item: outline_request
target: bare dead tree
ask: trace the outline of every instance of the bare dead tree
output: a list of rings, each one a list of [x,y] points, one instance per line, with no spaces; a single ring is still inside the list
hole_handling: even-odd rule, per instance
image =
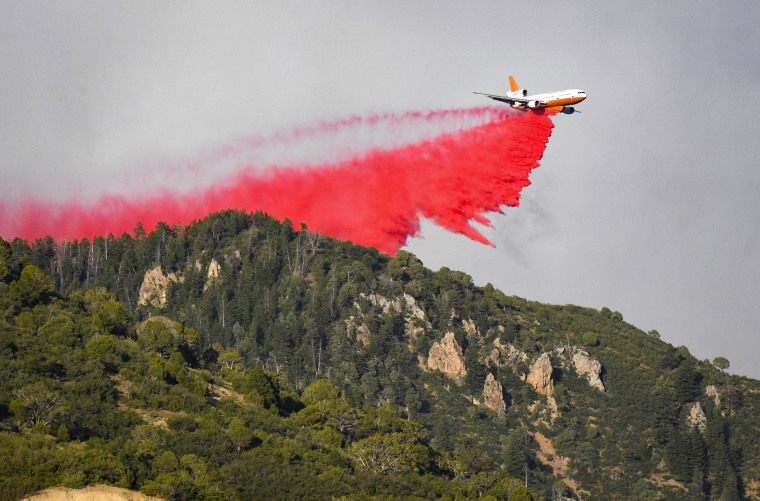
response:
[[[27,411],[29,420],[31,425],[42,424],[46,425],[53,421],[58,414],[62,411],[62,402],[58,395],[47,390],[41,381],[20,389],[15,390],[14,393],[18,398],[22,400]]]
[[[274,353],[270,353],[268,358],[263,364],[265,369],[271,372],[275,372],[275,374],[279,375],[287,369],[287,365],[278,361],[276,356]]]
[[[94,270],[95,278],[97,279],[99,271],[99,263],[101,252],[100,246],[99,245],[95,251],[94,260]]]
[[[289,271],[290,269],[292,275],[300,277],[305,277],[308,271],[307,251],[308,239],[304,239],[300,233],[299,234],[296,241],[296,250],[294,262],[291,262],[291,258],[289,250],[286,249]]]
[[[224,329],[225,326],[225,296],[224,292],[221,292],[221,324]]]
[[[88,244],[88,252],[86,274],[86,282],[89,282],[90,278],[90,271],[93,265],[94,257],[93,258],[94,250],[94,244]]]
[[[377,436],[353,443],[351,449],[351,455],[360,465],[369,470],[377,473],[384,474],[392,473],[399,470],[399,466],[402,456],[396,451],[392,442],[383,437]]]
[[[82,261],[81,254],[81,242],[79,242],[77,246],[77,257],[76,264],[77,272],[80,273],[81,271],[81,259]]]
[[[318,349],[318,353],[315,352],[314,342],[314,338],[311,338],[311,342],[312,360],[315,371],[315,376],[318,376],[321,370],[322,341],[320,341]]]
[[[307,239],[311,252],[312,256],[322,250],[321,245],[324,239],[323,235],[317,232],[318,233],[307,233]]]
[[[249,256],[254,242],[255,228],[251,227],[248,231],[247,252]]]
[[[224,223],[222,219],[217,217],[212,225],[212,236],[217,242],[224,236],[226,232]]]
[[[331,315],[331,319],[335,320],[336,314],[336,308],[337,290],[336,267],[333,263],[330,270],[330,285],[329,306]]]
[[[265,249],[267,256],[268,261],[271,265],[271,262],[275,259],[277,255],[277,251],[276,247],[272,245],[271,240],[270,242],[269,234],[267,234]]]
[[[55,257],[57,263],[56,270],[59,276],[60,287],[62,291],[64,288],[63,263],[64,258],[65,260],[66,241],[65,240],[60,244],[56,244]]]

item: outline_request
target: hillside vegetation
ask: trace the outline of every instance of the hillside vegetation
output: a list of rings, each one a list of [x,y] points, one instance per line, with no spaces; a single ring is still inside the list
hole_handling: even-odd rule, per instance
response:
[[[139,224],[132,234],[75,241],[0,242],[0,493],[7,500],[53,485],[79,487],[102,482],[172,499],[331,498],[463,498],[528,499],[532,497],[600,499],[742,499],[757,496],[760,483],[759,382],[726,374],[727,360],[697,361],[685,347],[674,347],[626,323],[617,311],[542,304],[507,295],[491,286],[477,287],[466,274],[448,269],[429,271],[412,255],[401,250],[396,258],[281,223],[262,213],[226,211],[185,227],[162,224],[147,234]]]

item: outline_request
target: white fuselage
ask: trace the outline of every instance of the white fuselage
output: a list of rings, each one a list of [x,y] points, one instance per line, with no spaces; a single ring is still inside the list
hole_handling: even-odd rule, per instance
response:
[[[510,105],[517,109],[542,109],[569,106],[579,103],[586,98],[586,93],[579,89],[568,89],[568,90],[552,92],[528,96],[523,99],[527,102],[516,102]],[[537,106],[528,106],[533,102],[537,102]]]
[[[577,89],[571,89],[527,96],[527,90],[519,88],[513,76],[509,76],[510,90],[506,95],[498,95],[476,92],[476,93],[507,104],[516,109],[531,111],[539,113],[548,112],[550,113],[559,112],[570,114],[575,111],[572,105],[579,103],[586,98],[586,94],[583,90]]]

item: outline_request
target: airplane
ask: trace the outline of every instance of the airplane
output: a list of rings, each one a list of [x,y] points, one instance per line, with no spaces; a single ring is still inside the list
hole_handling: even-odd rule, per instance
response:
[[[578,111],[571,105],[577,104],[586,99],[586,93],[579,89],[572,89],[528,96],[527,90],[519,88],[513,76],[509,76],[511,91],[504,96],[490,94],[478,92],[472,92],[475,94],[483,95],[495,100],[509,104],[512,108],[525,111],[530,111],[535,113],[560,112],[567,114],[571,114]]]

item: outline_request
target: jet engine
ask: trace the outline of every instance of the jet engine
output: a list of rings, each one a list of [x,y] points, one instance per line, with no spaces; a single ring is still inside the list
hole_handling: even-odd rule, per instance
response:
[[[569,106],[565,106],[562,110],[561,112],[565,114],[573,114],[575,111],[574,107]]]
[[[527,103],[527,106],[530,108],[537,108],[540,104],[541,103],[537,100],[532,100]]]
[[[513,92],[509,92],[507,95],[508,97],[517,98],[523,98],[527,96],[528,94],[527,90],[523,89],[518,90]]]

